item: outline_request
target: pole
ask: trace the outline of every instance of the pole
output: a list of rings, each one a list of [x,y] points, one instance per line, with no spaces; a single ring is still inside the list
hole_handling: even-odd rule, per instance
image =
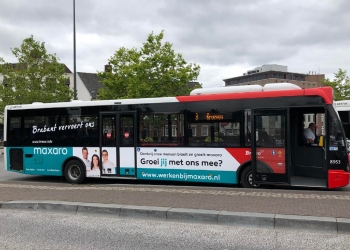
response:
[[[73,41],[74,45],[74,100],[77,100],[76,89],[76,36],[75,19],[75,0],[73,0],[73,33],[74,37]]]

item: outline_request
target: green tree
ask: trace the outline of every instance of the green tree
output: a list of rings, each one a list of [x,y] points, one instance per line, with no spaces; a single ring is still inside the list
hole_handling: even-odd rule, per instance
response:
[[[347,71],[345,70],[339,69],[339,71],[338,72],[334,74],[334,80],[332,81],[328,78],[322,80],[322,84],[326,86],[329,86],[333,88],[334,96],[334,100],[337,101],[342,100],[346,100],[350,99],[350,79],[348,75],[347,77]]]
[[[17,63],[11,63],[5,62],[3,58],[0,58],[0,75],[4,76],[0,86],[0,114],[3,114],[4,107],[7,105],[20,104],[27,104],[35,102],[57,102],[69,100],[73,98],[73,91],[69,89],[66,84],[68,78],[65,74],[65,66],[59,63],[55,54],[48,54],[44,44],[34,40],[33,36],[24,39],[20,47],[18,48],[11,49],[12,53],[17,59]]]
[[[168,42],[162,44],[162,40],[164,35],[163,31],[159,34],[154,36],[153,32],[148,36],[147,41],[143,43],[143,47],[139,50],[135,48],[129,49],[123,47],[116,51],[114,55],[109,60],[110,72],[97,72],[105,88],[101,89],[98,98],[101,99],[117,99],[172,96],[189,94],[192,89],[188,87],[188,83],[197,79],[201,68],[196,64],[188,64],[183,58],[181,54],[176,54],[172,48],[172,44]]]

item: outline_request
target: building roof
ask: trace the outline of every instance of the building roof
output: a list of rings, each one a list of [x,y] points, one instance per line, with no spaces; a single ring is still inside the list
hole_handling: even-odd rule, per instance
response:
[[[92,98],[96,99],[98,92],[100,88],[104,88],[104,85],[99,81],[101,80],[96,73],[91,73],[77,72],[77,73],[84,84],[89,92]]]
[[[72,73],[70,69],[64,64],[63,64],[65,68],[65,73]]]
[[[234,79],[238,79],[236,80],[243,79],[258,76],[270,74],[288,74],[296,76],[301,76],[306,77],[304,76],[309,76],[309,74],[300,73],[296,73],[285,71],[265,71],[261,72],[252,74],[243,75],[235,77],[227,78],[228,79],[223,79],[223,81],[233,80]]]

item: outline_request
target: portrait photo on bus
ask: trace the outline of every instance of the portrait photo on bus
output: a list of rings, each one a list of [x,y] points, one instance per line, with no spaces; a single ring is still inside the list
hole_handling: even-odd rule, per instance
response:
[[[101,163],[99,149],[100,148],[94,147],[74,147],[73,150],[73,155],[80,158],[85,165],[86,171],[86,177],[100,177],[101,175],[101,168],[102,170]]]
[[[116,149],[112,147],[106,147],[102,148],[101,156],[102,168],[102,174],[116,174]]]

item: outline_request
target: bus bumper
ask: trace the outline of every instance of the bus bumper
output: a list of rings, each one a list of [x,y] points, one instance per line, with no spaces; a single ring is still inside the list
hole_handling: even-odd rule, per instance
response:
[[[349,185],[350,173],[342,170],[329,170],[328,173],[328,188],[331,189],[343,187]]]

